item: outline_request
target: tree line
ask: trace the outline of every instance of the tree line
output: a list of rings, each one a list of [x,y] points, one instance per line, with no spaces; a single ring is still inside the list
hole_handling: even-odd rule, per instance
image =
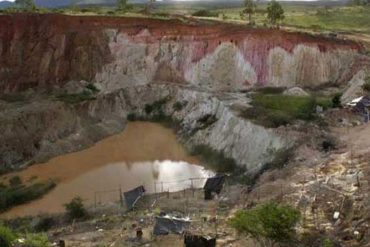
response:
[[[36,5],[34,0],[15,0],[15,4],[20,8],[27,11],[32,11],[36,10]],[[128,3],[128,0],[116,0],[116,6],[117,10],[122,11],[126,11],[131,9],[132,7],[132,5]],[[148,2],[147,9],[150,10],[155,0],[148,0]],[[76,5],[79,1],[77,0],[71,0],[71,5]]]
[[[274,26],[278,26],[281,21],[285,18],[284,13],[284,11],[280,3],[274,0],[273,0],[268,3],[267,12],[267,18],[270,24]],[[254,0],[244,0],[244,8],[241,13],[242,16],[248,16],[248,19],[249,25],[254,25],[255,23],[253,19],[253,15],[255,14],[257,9],[257,5]]]

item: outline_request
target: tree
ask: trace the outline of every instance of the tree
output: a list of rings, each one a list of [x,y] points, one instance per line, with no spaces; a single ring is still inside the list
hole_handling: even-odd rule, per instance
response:
[[[292,207],[276,204],[278,203],[270,202],[246,211],[242,210],[238,211],[230,221],[231,226],[240,232],[256,240],[262,246],[273,246],[277,244],[288,244],[293,242],[296,238],[296,234],[295,227],[300,218],[300,212]]]
[[[117,9],[120,10],[126,10],[127,8],[127,0],[117,0]]]
[[[34,0],[15,0],[16,5],[17,5],[26,10],[27,10],[31,11],[36,9],[36,4],[35,6]]]
[[[146,7],[146,11],[149,13],[152,11],[153,5],[154,4],[156,0],[148,0],[147,6]]]
[[[75,197],[68,203],[64,205],[65,208],[68,216],[69,216],[70,219],[77,219],[85,217],[87,214],[87,212],[83,204],[82,200],[83,199],[79,197]]]
[[[255,12],[256,8],[256,5],[254,1],[252,0],[244,0],[244,5],[245,9],[241,12],[244,12],[242,13],[248,15],[249,24],[253,23],[252,22],[252,16]]]
[[[268,14],[267,17],[269,21],[272,25],[276,25],[278,22],[279,21],[283,20],[285,16],[284,15],[284,11],[280,3],[274,0],[271,0],[273,1],[269,2],[267,9]]]

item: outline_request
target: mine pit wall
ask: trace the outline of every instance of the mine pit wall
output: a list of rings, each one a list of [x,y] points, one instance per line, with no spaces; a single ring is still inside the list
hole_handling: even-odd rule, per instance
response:
[[[287,148],[293,145],[293,140],[276,131],[263,128],[235,115],[225,103],[210,93],[202,92],[171,85],[145,85],[118,90],[113,93],[100,95],[96,100],[83,102],[77,105],[70,105],[55,101],[40,101],[7,111],[7,121],[0,120],[0,130],[2,134],[0,138],[0,165],[13,169],[35,163],[39,163],[58,155],[83,149],[92,145],[103,138],[123,130],[127,122],[127,116],[131,113],[148,119],[152,118],[145,110],[146,106],[162,100],[161,111],[174,121],[180,123],[178,132],[179,140],[190,150],[200,145],[204,145],[224,154],[227,158],[232,158],[238,166],[245,169],[249,174],[254,175],[268,162],[272,160],[276,151]],[[204,126],[201,120],[207,116],[213,116],[215,120]],[[19,111],[29,111],[29,107],[34,108],[32,115],[27,115],[20,117]],[[187,102],[182,109],[175,110],[173,106],[178,102]]]
[[[57,15],[20,15],[0,15],[0,93],[21,92],[31,88],[44,97],[49,92],[52,99],[35,99],[32,103],[19,106],[5,105],[0,112],[0,165],[15,168],[34,162],[44,161],[54,156],[83,149],[103,138],[123,130],[129,113],[145,115],[145,105],[168,97],[163,110],[165,114],[181,123],[179,138],[189,148],[204,145],[223,153],[252,174],[257,173],[264,164],[272,160],[276,151],[290,147],[293,140],[283,133],[258,126],[234,114],[224,102],[215,96],[211,91],[237,91],[257,86],[287,86],[318,87],[328,83],[344,84],[368,62],[368,58],[358,54],[362,47],[356,43],[276,30],[260,29],[249,29],[245,27],[225,24],[186,24],[176,20],[165,21],[149,19],[101,17],[81,17]],[[54,94],[67,83],[74,83],[80,80],[94,83],[100,90],[97,99],[72,105],[56,101]],[[215,116],[216,121],[207,126],[199,126],[199,120],[210,115]],[[188,102],[185,108],[175,112],[172,105],[183,100]]]
[[[11,92],[34,88],[41,90],[63,86],[67,81],[82,80],[97,83],[105,93],[129,86],[145,85],[157,81],[164,81],[188,84],[210,90],[239,90],[257,86],[287,86],[318,87],[327,83],[345,84],[361,67],[360,45],[353,42],[268,29],[252,29],[242,26],[216,23],[208,24],[193,23],[188,24],[175,20],[162,20],[131,18],[65,16],[61,15],[16,14],[0,16],[0,92]]]

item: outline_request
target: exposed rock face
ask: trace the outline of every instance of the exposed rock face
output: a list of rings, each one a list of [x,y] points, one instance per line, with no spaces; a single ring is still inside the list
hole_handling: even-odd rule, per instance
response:
[[[265,163],[273,159],[275,151],[289,147],[291,143],[285,134],[258,126],[240,117],[232,111],[231,105],[245,106],[249,102],[245,96],[234,92],[256,86],[303,87],[317,87],[329,83],[344,84],[369,63],[369,59],[359,54],[362,46],[353,42],[267,29],[249,29],[245,27],[219,23],[209,24],[196,23],[188,24],[173,20],[167,21],[133,18],[89,17],[79,17],[56,15],[19,15],[0,15],[0,93],[24,91],[33,87],[42,97],[32,99],[32,103],[26,102],[14,104],[0,102],[0,165],[18,167],[29,162],[43,160],[59,154],[81,149],[124,128],[128,113],[151,115],[145,109],[147,105],[161,100],[162,113],[181,123],[179,135],[188,147],[204,145],[221,152],[252,173],[258,172]],[[52,100],[42,92],[60,88],[70,93],[83,91],[87,83],[92,83],[101,91],[96,100],[71,105]],[[177,103],[185,104],[178,109],[173,106]]]
[[[258,172],[263,165],[273,159],[275,151],[288,147],[293,143],[288,138],[284,138],[274,130],[269,130],[253,124],[237,115],[230,109],[231,105],[241,103],[238,97],[223,99],[210,93],[196,91],[176,86],[166,85],[145,85],[136,87],[131,87],[108,94],[100,95],[95,101],[87,101],[74,106],[55,101],[43,100],[36,101],[31,104],[26,103],[22,106],[18,106],[5,111],[0,117],[0,131],[5,134],[0,136],[0,163],[14,168],[32,161],[38,162],[56,155],[84,148],[104,137],[120,131],[124,128],[127,115],[133,113],[137,115],[150,117],[146,111],[146,106],[162,100],[161,112],[180,123],[179,135],[186,146],[190,149],[199,145],[205,145],[217,151],[224,153],[226,157],[234,159],[238,165],[246,169],[252,174]],[[173,106],[177,103],[183,103],[183,108],[177,109]],[[212,115],[212,120],[204,124],[204,119]],[[22,112],[28,112],[25,116]]]
[[[249,29],[243,26],[234,26],[226,24],[185,24],[178,21],[166,21],[132,18],[90,17],[77,17],[57,15],[23,15],[0,16],[0,91],[16,91],[32,87],[45,88],[63,85],[66,81],[83,80],[100,83],[107,93],[120,88],[148,84],[154,81],[180,82],[195,85],[208,90],[238,90],[256,86],[287,86],[315,87],[328,83],[346,83],[361,68],[363,57],[357,53],[362,47],[350,41],[334,40],[322,37],[314,37],[304,34],[265,29]]]

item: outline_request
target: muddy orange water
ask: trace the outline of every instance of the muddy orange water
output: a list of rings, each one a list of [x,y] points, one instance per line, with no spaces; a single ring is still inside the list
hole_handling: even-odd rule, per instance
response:
[[[196,157],[188,155],[185,150],[176,140],[176,136],[172,130],[155,123],[141,122],[130,122],[122,133],[107,138],[97,143],[93,146],[85,150],[60,156],[52,159],[45,163],[34,165],[16,174],[12,174],[7,176],[19,175],[24,182],[36,176],[38,180],[57,179],[58,183],[55,189],[46,194],[42,198],[20,206],[14,207],[0,216],[6,218],[21,216],[60,212],[64,210],[63,204],[70,201],[74,196],[81,196],[87,205],[119,201],[119,188],[125,191],[140,185],[144,185],[148,192],[165,190],[176,191],[190,186],[190,181],[179,181],[188,178],[206,177],[212,175],[211,171],[207,171],[201,166],[197,166],[201,163]],[[200,180],[193,185],[201,187],[205,180]]]

